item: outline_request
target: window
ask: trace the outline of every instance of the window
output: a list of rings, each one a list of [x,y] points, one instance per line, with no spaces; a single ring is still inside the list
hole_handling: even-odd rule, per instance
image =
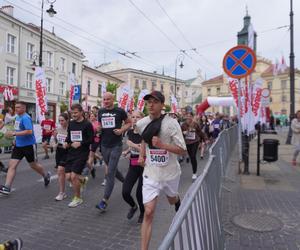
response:
[[[174,93],[174,87],[175,86],[171,85],[171,92]]]
[[[270,91],[272,88],[272,81],[269,81],[267,84],[267,87]]]
[[[217,95],[220,95],[220,88],[218,86],[217,91]]]
[[[135,88],[138,89],[139,89],[139,79],[136,79],[135,82]]]
[[[207,95],[210,96],[211,94],[211,89],[209,89],[211,88],[207,89]]]
[[[30,43],[27,43],[27,51],[26,56],[27,60],[32,60],[33,58],[34,45]]]
[[[101,97],[102,89],[102,85],[100,84],[98,84],[98,97]]]
[[[76,63],[72,63],[72,72],[75,76],[76,74]]]
[[[46,78],[46,89],[47,93],[50,93],[51,91],[51,86],[52,88],[51,84],[52,80],[50,78]]]
[[[7,52],[10,53],[16,53],[16,37],[10,34],[8,34],[7,37]]]
[[[287,88],[287,80],[281,80],[281,89],[283,90]]]
[[[282,95],[282,102],[286,102],[287,100],[287,96],[286,95]]]
[[[89,79],[87,82],[87,89],[86,92],[87,90],[87,95],[90,95],[91,82]]]
[[[31,73],[27,72],[26,84],[25,87],[31,89],[33,89],[33,73]]]
[[[152,85],[152,90],[155,90],[157,85],[156,82],[157,81],[151,81]]]
[[[162,82],[160,88],[161,92],[164,92],[164,84]]]
[[[49,67],[53,67],[53,53],[51,52],[47,52],[47,66]]]
[[[11,67],[7,67],[6,72],[6,81],[8,85],[13,85],[14,83],[14,78],[16,69]]]
[[[66,86],[65,82],[61,81],[59,83],[59,95],[60,95],[64,96],[66,91]]]
[[[60,60],[60,70],[61,72],[65,72],[65,58],[61,57]]]
[[[142,88],[145,89],[147,88],[147,82],[144,80],[142,83]]]
[[[176,88],[177,94],[180,90],[180,87],[177,86],[177,90]]]

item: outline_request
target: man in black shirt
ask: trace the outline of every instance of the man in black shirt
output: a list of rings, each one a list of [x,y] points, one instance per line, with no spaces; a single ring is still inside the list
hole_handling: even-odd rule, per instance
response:
[[[71,108],[72,116],[73,120],[69,124],[68,133],[64,147],[68,149],[67,158],[65,168],[65,172],[67,176],[71,179],[72,186],[74,191],[74,196],[72,200],[68,205],[70,207],[76,207],[83,202],[80,192],[81,182],[81,173],[85,166],[89,156],[90,145],[93,141],[93,129],[92,124],[88,121],[84,119],[84,115],[82,107],[80,104],[73,104]]]
[[[111,92],[106,92],[103,96],[103,100],[104,108],[100,109],[98,115],[98,119],[101,125],[101,151],[103,158],[105,162],[108,167],[108,173],[106,177],[106,184],[103,199],[95,207],[103,211],[106,209],[108,199],[109,199],[114,187],[114,181],[115,177],[122,181],[125,180],[121,173],[117,169],[120,156],[122,152],[122,134],[126,131],[131,127],[131,121],[128,117],[126,113],[123,109],[114,107],[114,96]]]

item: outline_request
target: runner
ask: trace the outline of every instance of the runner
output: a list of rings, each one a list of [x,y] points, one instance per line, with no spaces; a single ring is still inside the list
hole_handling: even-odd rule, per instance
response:
[[[42,133],[42,146],[44,150],[45,154],[44,160],[45,159],[49,159],[48,150],[48,146],[49,148],[51,138],[53,134],[53,132],[55,128],[55,124],[53,120],[49,118],[49,112],[46,112],[45,115],[45,121],[44,119],[41,123]],[[53,152],[53,148],[51,146],[51,152]]]
[[[145,163],[145,167],[143,175],[143,201],[145,208],[144,221],[143,219],[142,230],[141,249],[144,250],[148,249],[152,231],[152,224],[155,210],[158,199],[158,195],[162,192],[167,196],[169,203],[175,205],[175,211],[179,210],[180,200],[178,193],[178,189],[181,171],[180,166],[177,160],[177,155],[182,155],[186,153],[186,147],[180,126],[176,120],[168,116],[160,115],[164,105],[165,98],[160,91],[153,91],[152,93],[145,96],[143,99],[147,101],[147,107],[150,115],[140,120],[137,124],[137,128],[143,139],[143,141],[139,158],[139,164],[143,165]],[[146,163],[143,157],[146,156]]]
[[[16,136],[16,144],[13,149],[11,158],[8,164],[8,170],[5,185],[0,185],[0,193],[8,195],[10,194],[11,188],[16,172],[17,167],[22,159],[25,157],[31,168],[44,177],[44,185],[47,186],[50,182],[50,172],[46,173],[43,168],[36,160],[36,141],[33,130],[33,124],[30,116],[26,112],[26,104],[23,102],[16,102],[15,107],[16,113],[17,115],[15,123],[15,131],[10,131],[6,132],[6,137],[11,137]]]
[[[0,172],[4,172],[7,173],[8,169],[9,168],[5,166],[1,160],[0,162]],[[0,121],[0,130],[4,127],[5,123],[1,118]]]
[[[210,133],[209,131],[210,127],[210,123],[206,115],[202,115],[200,119],[200,127],[206,138],[206,141],[202,141],[202,143],[200,145],[200,158],[203,159],[205,150],[207,145],[208,143],[209,145]]]
[[[105,163],[108,167],[108,173],[106,177],[106,182],[103,199],[95,206],[102,211],[106,210],[108,201],[113,190],[114,186],[115,177],[124,183],[124,178],[118,170],[118,164],[122,151],[122,137],[123,133],[127,131],[131,126],[131,121],[128,117],[126,113],[123,109],[114,107],[114,96],[111,92],[106,92],[103,97],[104,108],[99,110],[98,118],[101,125],[101,152]],[[123,121],[124,125],[122,126]]]
[[[189,157],[191,161],[193,173],[192,178],[193,181],[197,179],[197,153],[199,145],[199,143],[205,142],[205,136],[200,127],[194,120],[194,116],[192,112],[187,112],[186,116],[186,120],[181,126],[182,131],[185,139],[186,144]]]
[[[60,201],[66,198],[67,196],[65,192],[65,182],[66,176],[65,171],[65,167],[67,155],[67,151],[63,146],[65,142],[67,136],[68,130],[68,122],[69,118],[67,114],[65,113],[61,113],[59,117],[59,121],[60,125],[54,132],[54,138],[56,145],[56,165],[58,176],[59,189],[59,193],[55,198],[56,201]],[[71,181],[70,180],[70,174],[67,174],[67,180]]]
[[[96,152],[99,147],[100,143],[100,124],[98,120],[97,122],[97,118],[95,114],[94,113],[90,113],[89,117],[89,121],[92,123],[93,127],[93,132],[94,136],[93,138],[93,142],[90,147],[90,151],[89,155],[88,166],[90,169],[91,174],[94,179],[96,176],[96,171],[94,165],[96,159],[100,159],[100,157]]]
[[[134,111],[131,116],[133,128],[128,131],[127,134],[128,139],[126,144],[129,146],[130,158],[130,162],[127,174],[124,181],[122,190],[122,194],[123,198],[131,207],[127,215],[127,219],[131,220],[138,208],[137,205],[131,195],[132,190],[138,179],[138,185],[136,189],[136,198],[138,202],[140,213],[138,220],[138,223],[142,223],[144,215],[144,208],[142,195],[143,167],[138,165],[138,160],[139,154],[141,147],[142,137],[138,133],[136,129],[136,125],[137,121],[144,117],[143,112]]]
[[[82,204],[83,200],[80,193],[81,185],[86,180],[81,174],[84,168],[88,159],[89,153],[89,149],[90,145],[93,141],[93,128],[91,123],[84,118],[84,114],[82,106],[79,104],[73,104],[71,108],[72,116],[73,120],[69,124],[67,137],[63,147],[68,148],[68,152],[65,167],[65,173],[70,174],[72,186],[74,192],[74,196],[72,200],[68,205],[71,208],[76,207],[81,204]]]

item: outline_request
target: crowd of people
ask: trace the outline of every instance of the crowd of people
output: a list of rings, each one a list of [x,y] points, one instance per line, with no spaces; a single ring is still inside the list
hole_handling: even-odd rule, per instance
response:
[[[177,213],[181,203],[178,192],[181,169],[181,163],[184,159],[192,165],[192,181],[197,180],[198,153],[201,161],[205,156],[207,150],[217,137],[222,129],[227,129],[237,121],[221,114],[195,115],[183,108],[180,114],[164,113],[165,96],[160,92],[154,91],[144,97],[149,115],[144,117],[143,112],[135,111],[128,113],[120,108],[114,106],[115,96],[107,91],[103,96],[103,108],[94,107],[90,112],[85,112],[80,104],[73,104],[70,113],[60,113],[58,126],[49,118],[49,113],[45,113],[45,120],[41,121],[42,137],[42,147],[45,154],[44,159],[49,159],[49,151],[55,151],[55,162],[58,179],[58,193],[54,200],[61,201],[67,198],[65,188],[68,181],[72,187],[73,195],[68,205],[72,209],[83,203],[82,191],[88,181],[87,172],[95,179],[96,173],[95,165],[99,160],[106,170],[103,183],[104,191],[95,207],[103,213],[108,208],[109,200],[112,195],[116,177],[122,184],[122,197],[129,206],[127,219],[131,220],[139,209],[138,223],[142,223],[141,231],[142,235],[141,248],[148,249],[151,236],[153,219],[159,194],[164,193]],[[6,169],[3,164],[1,169],[7,173],[4,185],[0,185],[0,193],[10,195],[17,167],[24,156],[30,167],[44,178],[44,185],[48,186],[51,180],[50,172],[46,172],[43,166],[36,159],[36,141],[31,118],[26,112],[26,105],[22,102],[16,102],[15,107],[16,117],[10,111],[10,122],[14,122],[14,130],[6,132],[5,137],[15,137],[15,143],[12,149],[12,154]],[[128,158],[128,171],[124,177],[118,168],[119,160],[122,155]],[[132,198],[132,189],[137,182],[136,199]],[[6,123],[0,120],[0,130]],[[127,146],[122,146],[125,141]]]

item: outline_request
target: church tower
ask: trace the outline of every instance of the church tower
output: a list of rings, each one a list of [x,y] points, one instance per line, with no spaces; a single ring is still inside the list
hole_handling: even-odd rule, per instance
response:
[[[248,45],[248,29],[251,22],[251,18],[248,14],[248,9],[246,6],[246,16],[244,18],[244,26],[240,32],[238,32],[237,37],[237,41],[238,45]],[[255,31],[254,36],[254,50],[256,53],[257,43],[257,35]]]

